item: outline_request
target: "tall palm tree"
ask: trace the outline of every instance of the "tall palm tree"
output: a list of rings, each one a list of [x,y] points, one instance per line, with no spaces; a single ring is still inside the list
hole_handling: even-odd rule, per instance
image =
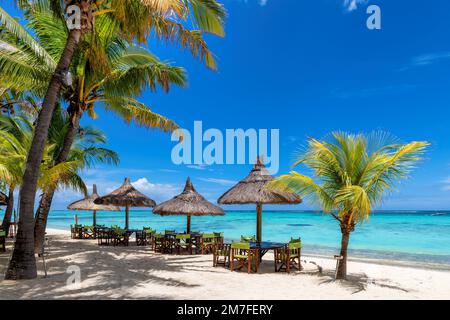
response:
[[[99,146],[106,143],[106,137],[102,132],[90,127],[83,127],[78,129],[73,142],[70,146],[69,151],[63,162],[61,162],[61,152],[67,139],[67,133],[70,129],[72,125],[70,117],[66,111],[59,111],[54,114],[49,131],[48,142],[55,145],[51,158],[52,162],[48,164],[51,167],[58,166],[60,163],[77,161],[81,165],[76,169],[80,170],[86,168],[90,168],[98,163],[118,165],[118,156],[115,152]],[[35,217],[35,252],[41,252],[45,236],[45,232],[47,220],[54,194],[58,187],[70,187],[72,182],[74,183],[80,179],[78,173],[70,176],[63,176],[55,183],[42,188],[43,191]]]
[[[374,206],[380,203],[383,197],[393,188],[395,184],[406,177],[425,150],[429,143],[421,141],[416,141],[406,144],[400,143],[386,134],[378,132],[368,135],[333,132],[330,139],[322,141],[311,138],[308,142],[306,151],[298,156],[295,166],[302,164],[312,171],[314,178],[293,171],[289,174],[280,176],[271,183],[268,187],[292,191],[303,197],[309,198],[313,204],[320,206],[324,212],[329,214],[338,221],[342,235],[340,255],[342,256],[337,272],[337,279],[345,279],[347,272],[347,250],[351,233],[357,225],[368,219]]]
[[[177,126],[174,122],[153,112],[147,106],[131,97],[135,95],[140,95],[143,89],[147,87],[154,91],[158,84],[166,93],[173,84],[183,86],[186,82],[186,75],[182,68],[172,66],[159,60],[149,52],[138,46],[129,45],[110,30],[110,20],[106,17],[102,17],[96,20],[97,44],[104,49],[105,55],[101,57],[106,64],[101,69],[95,64],[99,60],[98,52],[92,53],[89,41],[82,40],[80,47],[85,49],[77,52],[74,57],[74,61],[70,69],[74,78],[73,85],[64,87],[63,96],[69,105],[68,110],[70,116],[69,127],[65,132],[65,139],[56,158],[58,162],[65,162],[79,126],[82,115],[86,112],[94,119],[96,115],[94,106],[98,105],[116,113],[127,122],[134,121],[136,124],[151,128],[158,128],[164,131],[174,130]],[[17,83],[30,78],[23,75],[30,73],[40,77],[33,77],[32,88],[38,93],[45,87],[53,69],[53,63],[43,63],[35,53],[24,45],[17,46],[14,41],[9,40],[10,47],[15,48],[11,54],[6,54],[0,60],[9,70],[17,70],[12,74],[7,75],[11,82]],[[66,36],[63,22],[54,19],[49,7],[40,6],[31,6],[25,15],[27,19],[29,28],[34,31],[49,56],[60,56]],[[47,189],[40,200],[35,221],[35,247],[38,251],[44,240],[45,227],[55,190]],[[27,61],[25,70],[22,61]]]
[[[165,1],[155,0],[67,0],[65,6],[74,5],[80,7],[81,17],[81,28],[69,30],[65,47],[57,63],[45,94],[41,112],[38,117],[24,175],[24,182],[21,188],[19,222],[16,244],[8,269],[7,278],[12,279],[25,279],[37,277],[36,265],[32,248],[33,209],[39,168],[52,115],[61,90],[62,82],[66,75],[74,54],[82,37],[89,36],[93,39],[91,43],[95,51],[95,32],[92,32],[94,24],[94,16],[108,15],[114,26],[118,26],[120,33],[131,40],[144,41],[151,30],[159,37],[174,41],[190,49],[192,53],[202,58],[209,66],[214,67],[214,60],[202,37],[202,32],[208,32],[223,36],[223,20],[225,13],[223,7],[214,0],[169,0]],[[23,36],[23,31],[17,22],[0,9],[0,21],[11,32],[19,36]],[[181,23],[170,21],[164,17],[169,13],[179,19],[190,19],[198,30],[188,30]],[[55,16],[63,20],[63,9],[59,0],[50,0]],[[33,50],[39,52],[41,47],[35,44],[32,37],[24,35],[25,42],[31,45]],[[27,6],[29,2],[22,0],[16,0],[22,6]],[[47,0],[36,0],[37,4],[49,2]],[[46,55],[42,54],[42,59],[49,59]]]
[[[31,142],[33,131],[32,119],[28,115],[22,114],[12,116],[0,116],[0,180],[4,181],[9,190],[9,198],[2,225],[3,229],[8,232],[14,204],[14,189],[21,184],[28,150]],[[84,162],[80,159],[73,158],[66,162],[57,165],[53,165],[53,154],[55,153],[56,145],[52,143],[46,145],[43,162],[40,169],[40,174],[37,185],[41,188],[52,188],[60,182],[66,186],[81,191],[86,192],[86,187],[77,173],[80,168],[84,167]]]

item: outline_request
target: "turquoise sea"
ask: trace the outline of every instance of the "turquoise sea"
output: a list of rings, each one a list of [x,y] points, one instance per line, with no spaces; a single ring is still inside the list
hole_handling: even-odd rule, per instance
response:
[[[350,245],[350,253],[352,257],[389,260],[412,261],[421,263],[442,264],[450,266],[450,211],[379,211],[372,214],[370,220],[358,226],[355,232],[351,234]],[[337,222],[329,216],[319,212],[307,211],[264,211],[263,216],[263,240],[270,241],[287,241],[292,237],[301,237],[305,253],[331,256],[338,253],[340,242],[340,231]],[[192,230],[197,230],[203,232],[224,232],[228,241],[238,239],[242,235],[255,235],[256,221],[256,213],[252,211],[227,211],[225,215],[220,217],[192,217]],[[153,214],[149,211],[130,211],[130,228],[140,228],[148,226],[160,231],[167,229],[175,229],[181,232],[185,230],[186,218],[182,216],[161,217]],[[79,223],[92,225],[92,212],[59,211],[51,211],[47,227],[68,230],[74,222],[74,214],[78,215]],[[97,217],[97,223],[108,226],[113,224],[124,225],[124,212],[98,212]]]

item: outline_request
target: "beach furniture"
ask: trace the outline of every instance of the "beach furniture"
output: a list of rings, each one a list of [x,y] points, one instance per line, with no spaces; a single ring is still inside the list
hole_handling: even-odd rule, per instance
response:
[[[248,273],[252,271],[257,272],[259,264],[259,258],[258,253],[259,253],[258,249],[250,249],[250,243],[235,242],[231,244],[230,270],[232,271],[236,270],[240,270],[245,267]],[[237,265],[234,263],[237,262]]]
[[[192,254],[193,250],[193,245],[191,241],[191,235],[189,234],[178,234],[177,236],[176,234],[175,249],[177,253],[178,254],[182,254],[180,253],[185,252],[191,254]]]
[[[113,246],[120,246],[120,245],[124,246],[128,246],[129,244],[129,237],[130,235],[128,231],[124,229],[113,229],[112,232],[112,242]]]
[[[218,246],[220,244],[221,246],[224,242],[224,233],[222,232],[214,232],[215,238],[215,242]]]
[[[74,239],[82,239],[82,225],[78,224],[74,224],[76,225],[71,225],[71,238]]]
[[[218,244],[214,247],[213,254],[213,267],[217,267],[219,265],[223,265],[224,267],[228,267],[230,263],[231,245],[229,244],[225,244],[221,243],[223,244]]]
[[[152,245],[153,243],[153,238],[156,231],[151,228],[147,227],[144,227],[142,231],[136,232],[136,241],[138,246],[143,246]]]
[[[85,239],[94,239],[95,237],[95,227],[93,226],[83,226],[82,229],[82,238]]]
[[[255,235],[251,236],[245,236],[241,235],[241,242],[254,242],[256,241],[256,237]]]
[[[254,166],[249,175],[221,196],[218,200],[218,204],[256,204],[257,221],[256,232],[256,240],[261,243],[262,239],[262,208],[263,204],[296,204],[301,203],[300,197],[294,193],[287,192],[276,190],[266,188],[267,184],[274,179],[269,173],[262,161],[260,157],[258,157]]]
[[[211,234],[204,234],[202,235],[200,244],[201,254],[203,254],[212,253],[216,242],[215,240],[216,238],[214,233],[209,233]]]
[[[111,243],[112,237],[112,230],[111,228],[103,227],[98,227],[97,230],[97,237],[98,245],[108,245]]]
[[[68,205],[67,209],[72,210],[93,211],[93,221],[92,226],[97,227],[97,214],[96,216],[97,211],[119,211],[119,207],[112,205],[95,204],[94,200],[100,197],[97,192],[97,187],[95,183],[93,186],[93,191],[91,195],[86,197],[83,199],[74,202]],[[94,227],[93,234],[93,238],[97,237],[96,236],[96,230]]]
[[[0,229],[0,252],[5,252],[6,250],[6,232],[4,230]]]
[[[155,233],[154,235],[153,246],[153,251],[155,252],[164,253],[165,238],[163,234],[159,233]]]
[[[187,178],[183,192],[171,199],[160,204],[153,209],[153,213],[163,216],[178,215],[186,215],[186,234],[191,234],[191,216],[220,216],[224,215],[223,209],[209,202],[195,190],[190,178]]]
[[[94,200],[94,204],[111,205],[122,207],[125,207],[125,229],[129,230],[129,207],[152,207],[156,206],[155,201],[149,198],[134,188],[131,184],[129,178],[125,178],[123,185],[106,196],[100,197]]]
[[[285,247],[276,249],[275,248],[274,255],[275,272],[279,272],[283,270],[290,274],[291,269],[295,269],[299,271],[303,270],[302,269],[301,262],[301,239],[292,239]]]

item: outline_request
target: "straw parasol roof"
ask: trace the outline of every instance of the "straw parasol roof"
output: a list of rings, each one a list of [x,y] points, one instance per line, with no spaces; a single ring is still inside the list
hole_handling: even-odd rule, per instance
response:
[[[188,176],[185,186],[184,191],[179,195],[167,201],[160,204],[153,209],[153,213],[164,216],[173,215],[187,215],[187,225],[186,229],[187,233],[190,233],[191,220],[191,216],[220,216],[224,215],[223,209],[207,201],[204,197],[197,193],[189,177]]]
[[[171,215],[180,215],[203,216],[220,216],[224,215],[224,210],[221,208],[209,202],[201,195],[197,193],[189,177],[187,179],[184,190],[185,191],[171,199],[160,204],[153,209],[153,213],[164,216]]]
[[[275,190],[267,189],[265,188],[268,183],[274,179],[269,173],[259,156],[256,163],[248,176],[229,190],[218,199],[218,204],[297,204],[301,203],[301,199],[297,194]]]
[[[156,206],[155,201],[146,196],[134,188],[131,184],[129,178],[125,178],[123,185],[106,196],[100,197],[94,200],[94,204],[100,204],[120,206],[127,207],[152,207]]]
[[[257,221],[256,236],[258,242],[262,242],[262,204],[297,204],[301,203],[301,198],[294,193],[287,192],[269,189],[266,188],[267,184],[274,179],[269,173],[265,166],[262,162],[260,157],[258,157],[256,163],[248,176],[229,190],[218,199],[218,204],[256,204]]]
[[[98,211],[119,211],[118,207],[114,205],[110,205],[96,204],[94,202],[95,199],[99,198],[96,185],[94,183],[93,188],[93,193],[89,196],[88,196],[83,199],[74,202],[68,205],[67,209],[72,210]]]
[[[129,207],[152,207],[156,206],[155,201],[146,196],[134,188],[131,184],[129,178],[125,178],[123,185],[106,196],[100,197],[94,200],[94,204],[100,204],[113,205],[125,207],[125,228],[129,230]]]
[[[0,205],[7,205],[8,197],[7,195],[2,192],[0,192]]]

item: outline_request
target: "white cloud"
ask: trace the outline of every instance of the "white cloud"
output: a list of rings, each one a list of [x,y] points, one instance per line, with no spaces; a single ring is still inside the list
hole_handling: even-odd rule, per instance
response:
[[[234,185],[238,182],[236,181],[224,179],[208,178],[200,178],[198,179],[207,182],[209,182],[219,184],[225,186],[229,186]]]
[[[147,178],[144,177],[132,182],[132,185],[138,190],[158,202],[164,201],[169,199],[175,196],[181,192],[181,187],[170,184],[151,183]]]
[[[265,6],[267,4],[268,0],[259,0],[260,7],[261,6]]]

